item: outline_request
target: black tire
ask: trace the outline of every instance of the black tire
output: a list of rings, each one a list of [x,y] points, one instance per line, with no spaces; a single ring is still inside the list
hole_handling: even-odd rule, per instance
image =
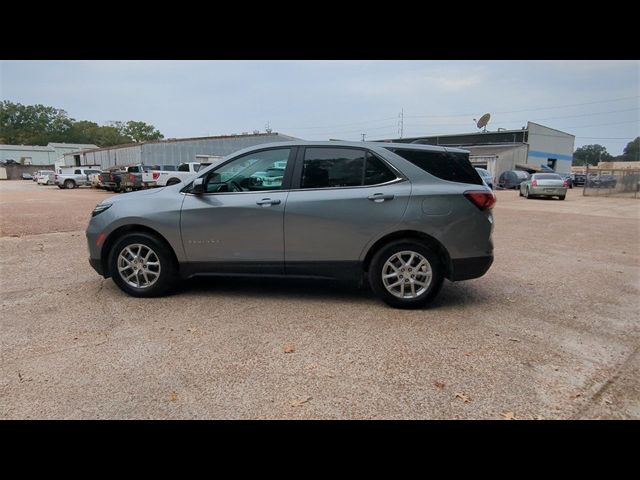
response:
[[[69,189],[75,188],[75,182],[74,182],[71,180],[65,180],[64,183],[64,188]]]
[[[560,201],[561,200],[565,200],[566,196],[566,195],[564,196],[560,196],[558,197]]]
[[[519,189],[519,196],[522,197],[523,197],[522,191],[523,190]]]
[[[181,181],[181,180],[177,178],[172,178],[167,181],[166,186],[169,186],[174,185],[182,182]]]
[[[374,256],[369,266],[368,277],[369,284],[376,295],[391,307],[403,309],[413,309],[422,307],[435,298],[442,286],[444,278],[444,270],[441,263],[441,259],[431,250],[423,244],[417,241],[411,240],[400,240],[391,243],[381,248]],[[416,298],[404,299],[397,297],[390,293],[384,285],[382,277],[384,265],[395,253],[406,251],[415,252],[423,256],[427,260],[431,267],[432,271],[432,277],[431,282],[425,291]]]
[[[174,257],[168,246],[162,241],[155,236],[147,233],[140,232],[126,234],[116,241],[109,253],[108,261],[109,271],[114,282],[123,292],[135,297],[155,297],[162,296],[169,292],[174,286],[178,278],[178,268],[175,262]],[[157,257],[160,263],[160,274],[156,281],[151,286],[144,288],[137,288],[128,284],[122,277],[118,270],[118,256],[127,246],[134,244],[142,244],[153,250]]]

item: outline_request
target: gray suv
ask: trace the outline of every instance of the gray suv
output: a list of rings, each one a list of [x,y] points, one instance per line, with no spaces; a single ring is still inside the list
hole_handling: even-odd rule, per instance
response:
[[[217,164],[202,170],[189,183],[130,193],[107,199],[95,207],[86,233],[92,267],[105,278],[110,277],[125,293],[141,297],[160,296],[171,290],[178,279],[202,275],[251,275],[324,278],[360,282],[367,279],[374,292],[392,307],[416,308],[435,298],[445,278],[454,281],[481,277],[493,262],[492,228],[495,197],[469,162],[469,151],[423,145],[368,142],[311,142],[297,141],[262,145],[238,151]]]

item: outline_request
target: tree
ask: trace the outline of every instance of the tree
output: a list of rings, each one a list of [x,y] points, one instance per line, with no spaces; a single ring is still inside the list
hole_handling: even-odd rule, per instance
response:
[[[597,165],[599,162],[612,161],[614,157],[607,152],[606,147],[598,144],[594,144],[592,145],[585,145],[579,148],[574,152],[573,157],[572,165]]]
[[[640,137],[636,137],[633,141],[629,142],[624,149],[622,157],[622,161],[640,161]]]
[[[94,122],[83,120],[78,121],[69,117],[64,110],[42,105],[24,105],[3,100],[0,104],[0,144],[17,144],[46,145],[50,142],[55,142],[95,144],[101,147],[160,139],[165,138],[153,125],[149,125],[141,121],[117,121],[101,126]]]
[[[139,142],[157,140],[164,138],[164,137],[153,125],[149,125],[141,121],[128,121],[124,127],[123,132],[127,136],[132,138],[134,142]]]
[[[52,141],[63,141],[67,132],[73,123],[73,119],[69,118],[64,110],[42,105],[24,105],[6,100],[0,103],[0,142],[11,144],[26,144],[45,145]]]

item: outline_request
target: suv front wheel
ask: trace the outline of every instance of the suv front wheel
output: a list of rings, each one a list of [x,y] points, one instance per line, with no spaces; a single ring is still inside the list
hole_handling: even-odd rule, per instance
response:
[[[111,276],[118,287],[126,293],[138,297],[151,297],[162,296],[172,288],[178,273],[174,260],[167,246],[152,235],[145,233],[131,233],[125,235],[117,241],[111,250],[108,261]]]
[[[368,272],[369,282],[374,292],[391,307],[408,309],[421,307],[429,302],[438,294],[444,279],[443,271],[438,258],[431,250],[419,242],[403,240],[391,243],[377,252],[373,258]]]

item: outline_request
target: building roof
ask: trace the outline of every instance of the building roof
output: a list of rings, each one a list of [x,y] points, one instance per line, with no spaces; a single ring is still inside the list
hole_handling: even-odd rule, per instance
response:
[[[210,136],[198,137],[172,138],[152,141],[138,142],[111,146],[109,147],[98,147],[82,151],[85,153],[95,152],[96,151],[117,149],[134,147],[147,144],[170,143],[175,143],[198,140],[220,140],[236,138],[242,138],[266,136],[277,136],[289,140],[298,140],[297,138],[275,132],[269,133],[248,134],[238,135],[228,135]],[[69,155],[73,153],[68,153],[64,155]]]
[[[92,149],[99,148],[97,145],[93,144],[85,144],[63,143],[57,143],[51,142],[47,145],[54,148],[67,148],[88,149]]]
[[[0,146],[0,150],[10,150],[33,151],[39,151],[54,152],[53,148],[46,146],[21,145],[10,145],[2,144]]]

